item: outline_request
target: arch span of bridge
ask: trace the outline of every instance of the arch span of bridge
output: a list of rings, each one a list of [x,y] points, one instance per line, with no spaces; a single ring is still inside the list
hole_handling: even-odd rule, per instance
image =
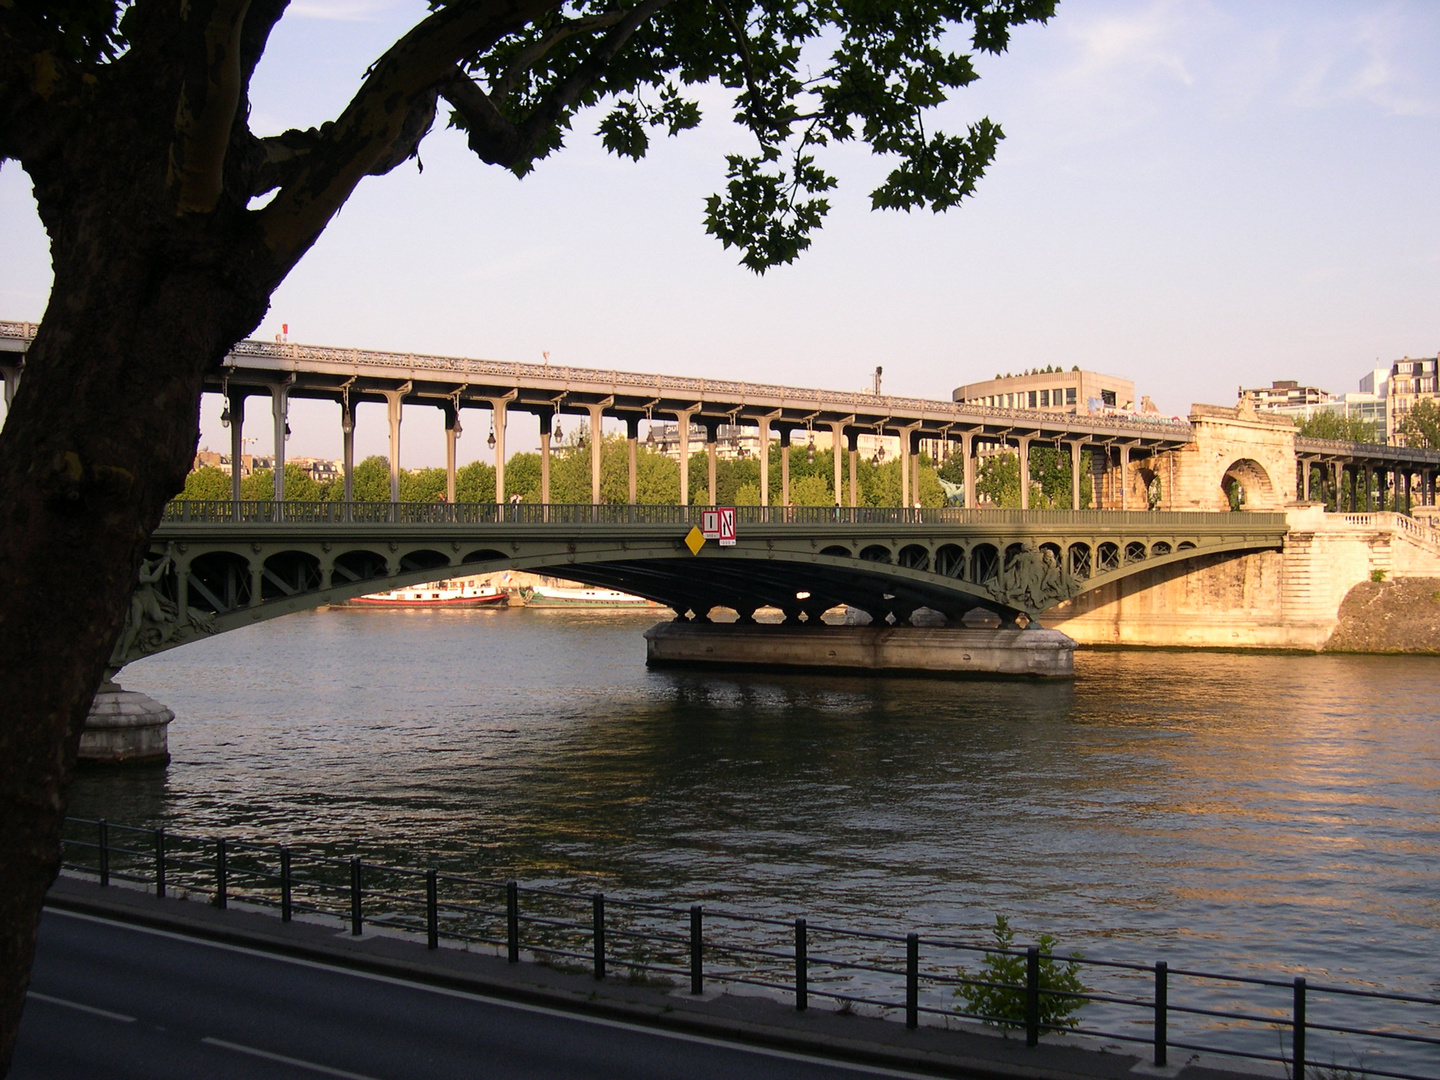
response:
[[[701,508],[520,504],[173,503],[159,529],[112,666],[235,628],[381,590],[448,577],[515,569],[543,572],[648,597],[674,610],[677,618],[705,622],[717,608],[730,608],[746,621],[761,607],[779,608],[789,621],[816,620],[829,608],[846,603],[881,621],[905,622],[924,607],[955,623],[974,610],[992,611],[1005,626],[1031,621],[1057,603],[1146,569],[1221,553],[1244,553],[1283,547],[1286,515],[1251,513],[857,509],[739,507],[735,546],[707,542],[693,554],[685,539],[701,516]]]

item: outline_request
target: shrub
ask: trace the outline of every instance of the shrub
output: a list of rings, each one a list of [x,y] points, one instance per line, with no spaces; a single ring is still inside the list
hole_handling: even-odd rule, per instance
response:
[[[984,1022],[1006,1029],[1024,1028],[1026,1012],[1026,956],[1013,951],[1014,933],[1004,915],[997,915],[992,932],[998,951],[986,954],[978,973],[959,968],[960,978],[975,980],[982,985],[968,984],[960,986],[954,993],[965,999],[970,1011],[987,1018]],[[1085,1004],[1082,998],[1063,996],[1088,992],[1079,975],[1082,954],[1074,951],[1066,962],[1058,962],[1053,955],[1056,939],[1050,934],[1041,934],[1037,942],[1040,954],[1039,969],[1039,1021],[1042,1027],[1077,1027],[1078,1019],[1072,1015]]]
[[[1375,583],[1382,583],[1386,580],[1387,572],[1383,569],[1373,569],[1370,575],[1370,580]]]

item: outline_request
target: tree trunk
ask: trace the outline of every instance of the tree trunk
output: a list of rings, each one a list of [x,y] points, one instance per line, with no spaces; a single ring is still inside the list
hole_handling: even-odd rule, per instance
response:
[[[56,274],[50,301],[0,437],[0,491],[6,492],[5,527],[0,537],[0,682],[6,693],[0,717],[0,972],[0,1075],[7,1071],[25,997],[43,897],[59,868],[59,840],[81,729],[124,619],[129,594],[166,501],[181,489],[196,447],[201,376],[262,318],[272,283],[247,289],[242,275],[217,273],[158,245],[145,255],[137,254],[132,236],[66,247],[50,219]]]

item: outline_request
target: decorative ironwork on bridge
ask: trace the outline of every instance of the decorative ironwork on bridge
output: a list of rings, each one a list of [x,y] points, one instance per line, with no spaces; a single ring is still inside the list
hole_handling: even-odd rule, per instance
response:
[[[789,621],[818,621],[822,612],[844,603],[878,621],[905,622],[923,608],[955,623],[974,611],[992,612],[1006,625],[1029,620],[1072,596],[1144,570],[1283,546],[1287,526],[1282,513],[1043,511],[822,507],[738,507],[735,546],[707,544],[694,554],[684,541],[705,508],[625,505],[427,504],[223,501],[173,503],[159,528],[113,665],[240,626],[372,592],[447,577],[523,568],[648,597],[673,609],[678,617],[706,621],[716,609],[729,608],[748,621],[761,606],[779,608]]]

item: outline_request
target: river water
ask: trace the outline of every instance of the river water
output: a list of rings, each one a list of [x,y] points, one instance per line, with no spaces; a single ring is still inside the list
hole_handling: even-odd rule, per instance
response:
[[[1431,996],[1440,988],[1440,658],[1082,650],[1073,683],[647,672],[641,634],[654,615],[525,611],[380,612],[334,609],[296,615],[134,663],[120,680],[174,708],[168,770],[83,774],[73,789],[71,813],[187,832],[325,845],[386,861],[675,902],[701,901],[870,929],[984,937],[997,912],[1007,914],[1024,941],[1045,930],[1092,956],[1366,983]]]

